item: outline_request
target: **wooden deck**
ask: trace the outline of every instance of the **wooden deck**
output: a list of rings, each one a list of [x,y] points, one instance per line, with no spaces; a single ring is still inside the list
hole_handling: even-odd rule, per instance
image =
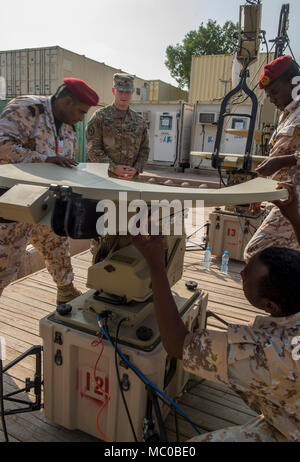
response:
[[[41,344],[39,333],[39,320],[55,310],[56,288],[46,268],[12,284],[5,290],[0,300],[0,336],[4,337],[6,342],[6,360],[4,366],[32,346]],[[253,320],[259,311],[249,305],[243,295],[239,273],[243,265],[237,262],[230,262],[230,273],[224,277],[219,271],[219,259],[214,259],[210,273],[200,270],[204,252],[194,249],[186,251],[184,275],[184,280],[195,280],[201,288],[209,292],[209,309],[229,323],[247,323]],[[194,377],[188,384],[188,390],[176,401],[196,425],[204,432],[247,422],[255,415],[229,388]],[[98,441],[94,438],[79,431],[69,431],[53,424],[45,419],[42,411],[6,416],[6,423],[10,441],[37,442],[69,442]],[[34,367],[34,358],[27,358],[20,364],[14,367],[9,374],[4,374],[4,383],[5,393],[23,388],[25,378],[33,375]],[[180,417],[176,421],[172,413],[166,421],[166,425],[169,441],[177,441],[177,434],[182,442],[196,435],[194,428]],[[92,259],[88,251],[73,257],[76,286],[84,292],[87,269]],[[226,328],[219,320],[209,317],[208,326],[218,329]],[[4,440],[4,434],[0,429],[0,441]],[[31,395],[24,394],[27,398]]]

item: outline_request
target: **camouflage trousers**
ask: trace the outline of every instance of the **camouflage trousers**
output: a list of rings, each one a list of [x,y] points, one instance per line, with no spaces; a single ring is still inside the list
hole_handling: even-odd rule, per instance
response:
[[[299,245],[291,223],[284,217],[276,206],[273,206],[270,212],[247,245],[244,251],[244,258],[247,263],[251,257],[258,252],[266,248],[273,246],[285,247],[299,250]]]
[[[22,259],[24,258],[27,244],[32,244],[41,254],[44,257],[46,266],[53,279],[57,285],[62,286],[70,284],[74,278],[71,262],[71,257],[68,239],[56,235],[49,227],[41,225],[34,225],[23,223],[9,223],[0,225],[0,295],[5,287],[17,278],[18,271],[22,263]]]
[[[188,442],[287,442],[287,439],[271,425],[267,423],[263,416],[259,416],[250,421],[249,423],[242,425],[230,427],[191,438]]]

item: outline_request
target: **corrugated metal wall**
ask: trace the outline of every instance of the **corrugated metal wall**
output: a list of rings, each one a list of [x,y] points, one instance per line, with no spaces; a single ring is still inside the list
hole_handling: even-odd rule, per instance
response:
[[[49,95],[54,93],[65,77],[81,78],[91,85],[97,92],[100,98],[100,105],[104,106],[110,104],[113,99],[112,91],[113,81],[113,75],[118,72],[128,72],[108,66],[104,63],[99,62],[57,46],[51,47],[18,50],[0,51],[0,75],[6,79],[6,89],[8,98],[29,94],[44,95]],[[168,101],[187,100],[187,92],[159,80],[148,81],[136,76],[135,85],[136,90],[133,96],[135,102],[148,100],[153,101]],[[90,118],[95,109],[93,109],[88,113]]]
[[[229,80],[231,77],[231,72],[233,59],[232,55],[223,55],[193,56],[192,63],[189,102],[193,104],[197,101],[212,101],[218,98],[223,98],[226,92],[224,83],[219,80]]]
[[[11,98],[22,95],[34,94],[37,95],[50,95],[57,87],[57,47],[48,47],[50,48],[31,49],[4,51],[0,52],[0,75],[6,79],[6,94],[7,98]]]
[[[232,75],[233,55],[226,55],[221,55],[193,56],[192,62],[190,92],[189,97],[189,101],[192,105],[198,101],[205,101],[209,102],[218,99],[222,99],[232,88]],[[250,76],[247,81],[249,88],[253,89],[257,83],[261,72],[265,64],[267,64],[267,53],[260,53],[256,62],[249,66]],[[257,96],[261,99],[263,95],[261,91],[257,90],[256,92]],[[269,61],[273,59],[274,55],[270,53]]]

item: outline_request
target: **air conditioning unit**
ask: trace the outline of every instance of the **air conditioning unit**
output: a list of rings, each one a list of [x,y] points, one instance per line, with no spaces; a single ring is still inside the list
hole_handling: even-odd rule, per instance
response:
[[[199,123],[204,124],[213,124],[217,123],[218,119],[219,113],[215,112],[200,112],[199,115]]]

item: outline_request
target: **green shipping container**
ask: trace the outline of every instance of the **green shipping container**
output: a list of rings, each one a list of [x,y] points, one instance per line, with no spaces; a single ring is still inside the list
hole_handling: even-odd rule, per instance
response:
[[[4,109],[6,105],[10,100],[11,99],[0,99],[0,115]]]
[[[86,162],[86,133],[85,135],[87,122],[87,117],[85,114],[83,122],[79,122],[75,125],[77,138],[78,148],[75,155],[75,160],[78,162],[82,163]]]

